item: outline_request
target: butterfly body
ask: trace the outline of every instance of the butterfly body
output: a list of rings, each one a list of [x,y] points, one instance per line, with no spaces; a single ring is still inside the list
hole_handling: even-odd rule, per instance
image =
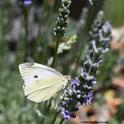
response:
[[[36,63],[24,63],[19,65],[19,70],[23,80],[24,80],[24,84],[23,87],[25,96],[30,100],[38,103],[44,101],[45,101],[51,98],[52,97],[59,91],[66,86],[66,85],[68,81],[62,74],[54,69],[47,66]]]

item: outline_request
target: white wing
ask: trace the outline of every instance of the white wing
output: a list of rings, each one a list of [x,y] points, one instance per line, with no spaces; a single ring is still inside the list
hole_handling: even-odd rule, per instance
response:
[[[35,63],[24,63],[19,65],[19,70],[24,81],[24,93],[27,97],[29,99],[36,102],[39,102],[47,100],[50,98],[58,91],[64,86],[66,85],[67,81],[63,75],[55,70],[47,66]]]
[[[32,101],[39,102],[45,101],[52,97],[53,95],[54,97],[54,95],[57,91],[61,89],[59,86],[50,86],[52,87],[48,87],[40,90],[32,93],[33,94],[31,94],[26,97]]]

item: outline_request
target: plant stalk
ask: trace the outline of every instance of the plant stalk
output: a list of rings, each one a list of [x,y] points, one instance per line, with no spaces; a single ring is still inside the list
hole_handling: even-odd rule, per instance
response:
[[[54,55],[52,65],[52,67],[55,67],[56,66],[57,58],[57,54],[59,43],[61,38],[56,38],[56,46],[54,50]]]
[[[48,104],[48,106],[46,102],[45,107],[46,108],[44,114],[45,116],[46,114],[49,110],[51,105],[51,99],[49,103]],[[41,122],[43,123],[41,124],[44,124],[45,120],[45,118],[42,118]]]
[[[59,113],[60,112],[56,112],[53,119],[51,124],[54,124]]]
[[[63,124],[64,120],[64,118],[62,118],[59,124]]]
[[[22,7],[22,11],[24,16],[24,21],[25,35],[25,50],[24,61],[27,61],[28,49],[28,12],[27,8]]]

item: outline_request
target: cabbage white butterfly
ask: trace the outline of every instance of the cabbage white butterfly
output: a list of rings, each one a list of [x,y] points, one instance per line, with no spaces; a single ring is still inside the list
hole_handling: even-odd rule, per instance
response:
[[[55,95],[58,91],[65,87],[68,81],[66,77],[64,76],[59,72],[54,69],[44,65],[36,63],[28,63],[28,62],[19,65],[19,70],[23,80],[24,80],[24,83],[23,87],[25,96],[30,100],[38,103],[44,101],[45,101],[49,99]]]

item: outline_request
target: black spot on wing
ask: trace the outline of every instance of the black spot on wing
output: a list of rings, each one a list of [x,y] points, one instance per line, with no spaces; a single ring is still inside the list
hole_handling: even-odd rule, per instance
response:
[[[34,75],[34,78],[38,78],[38,75]]]

